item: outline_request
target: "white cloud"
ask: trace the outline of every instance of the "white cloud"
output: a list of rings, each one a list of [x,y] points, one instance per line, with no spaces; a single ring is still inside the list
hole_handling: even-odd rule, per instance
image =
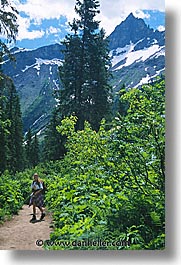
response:
[[[59,32],[59,29],[58,29],[54,27],[50,26],[48,30],[49,33],[51,34],[55,34]]]
[[[20,26],[19,25],[17,40],[28,39],[34,39],[43,37],[45,33],[43,30],[37,30],[29,31],[30,23],[30,19],[28,18],[23,18],[19,16],[18,17],[18,23]]]
[[[42,30],[41,30],[25,31],[27,30],[23,31],[20,31],[22,32],[18,34],[17,40],[27,39],[31,40],[39,38],[42,38],[45,34],[46,33]]]
[[[31,19],[37,21],[35,22],[40,23],[42,19],[47,19],[58,18],[62,15],[66,15],[68,19],[72,19],[75,15],[74,10],[75,0],[67,0],[69,1],[63,0],[27,0],[26,4],[22,4],[21,1],[18,5],[18,10],[26,13]]]
[[[144,19],[145,18],[150,18],[150,15],[147,13],[145,13],[141,10],[137,10],[134,12],[133,13],[135,16],[136,17]]]
[[[56,28],[51,26],[47,29],[46,30],[46,35],[51,35],[52,34],[58,36],[58,33],[62,32],[61,31],[61,29],[60,28]]]
[[[165,31],[165,27],[161,25],[157,28],[158,30],[159,31]]]
[[[108,35],[114,30],[115,26],[121,23],[131,12],[135,13],[137,10],[137,16],[142,17],[143,19],[144,14],[141,10],[145,9],[165,11],[165,1],[163,0],[104,0],[100,0],[100,10],[101,12],[97,19],[101,20],[100,26],[106,30],[106,34]],[[32,21],[33,20],[36,24],[41,24],[41,21],[46,18],[47,19],[59,18],[63,15],[67,17],[68,21],[71,22],[76,15],[74,9],[76,0],[27,0],[26,3],[21,3],[21,0],[15,0],[17,4],[18,11],[22,11],[26,13]]]

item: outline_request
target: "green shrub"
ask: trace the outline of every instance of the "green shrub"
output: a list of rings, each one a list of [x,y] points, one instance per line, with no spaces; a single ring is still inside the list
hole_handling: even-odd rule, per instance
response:
[[[21,187],[19,181],[12,179],[12,178],[7,171],[1,176],[0,181],[0,220],[2,221],[4,220],[6,216],[8,216],[12,214],[17,214],[19,209],[22,207],[23,203],[23,197],[21,191]]]
[[[63,160],[59,162],[59,170],[53,177],[49,185],[49,190],[46,196],[47,205],[53,213],[55,231],[51,235],[51,239],[58,243],[59,240],[66,240],[70,241],[79,240],[96,240],[100,239],[110,241],[116,241],[123,240],[131,245],[121,246],[90,246],[84,246],[83,249],[164,249],[164,222],[165,218],[164,207],[164,90],[164,80],[159,80],[152,85],[143,86],[142,90],[134,89],[129,91],[123,95],[122,99],[129,107],[126,115],[116,117],[110,130],[106,130],[106,125],[104,120],[98,133],[91,129],[90,125],[86,121],[84,130],[75,132],[74,128],[76,121],[76,117],[65,118],[57,129],[61,134],[67,136],[67,153]],[[55,244],[52,246],[44,246],[49,249],[76,249],[79,247],[73,246],[60,246]]]

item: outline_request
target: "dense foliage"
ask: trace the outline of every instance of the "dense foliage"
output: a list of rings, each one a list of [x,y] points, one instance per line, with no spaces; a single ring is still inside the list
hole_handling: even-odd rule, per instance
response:
[[[12,175],[11,177],[8,173],[1,176],[0,181],[0,224],[3,220],[4,222],[5,217],[9,216],[12,214],[16,214],[23,203],[23,199],[20,188],[20,185],[18,181],[12,179]]]
[[[90,125],[86,121],[84,130],[76,132],[74,128],[76,121],[76,117],[65,118],[57,129],[61,134],[65,134],[68,137],[67,146],[68,151],[63,161],[60,162],[60,172],[55,176],[50,184],[47,196],[47,205],[53,211],[54,219],[55,229],[51,236],[52,240],[68,240],[72,241],[77,240],[93,240],[100,239],[110,241],[118,241],[122,240],[130,241],[131,245],[125,247],[121,246],[117,249],[160,249],[164,248],[164,157],[164,120],[165,116],[164,109],[164,80],[159,80],[153,84],[143,86],[141,90],[135,88],[124,94],[123,99],[129,104],[127,115],[116,117],[110,130],[106,130],[106,124],[102,123],[100,130],[97,132],[91,129]],[[54,249],[61,249],[66,247],[53,245]],[[113,245],[110,249],[114,249]]]
[[[35,171],[45,180],[48,188],[46,195],[46,205],[53,214],[54,230],[51,235],[52,244],[45,244],[45,249],[163,249],[165,242],[165,212],[164,187],[165,183],[164,168],[165,112],[164,105],[165,81],[160,79],[150,85],[146,85],[139,89],[132,89],[128,91],[121,92],[121,102],[127,106],[127,113],[122,116],[118,114],[112,122],[108,125],[104,119],[98,132],[92,129],[89,123],[85,122],[84,130],[76,131],[75,127],[77,116],[66,117],[56,129],[60,134],[67,137],[66,147],[68,151],[62,160],[55,162],[48,162],[10,177],[8,172],[1,176],[0,189],[0,217],[2,221],[7,214],[16,213],[24,201],[28,202],[30,190],[31,177]],[[109,243],[108,245],[98,246],[63,245],[62,242],[95,242],[100,240]],[[111,243],[118,242],[118,246]]]

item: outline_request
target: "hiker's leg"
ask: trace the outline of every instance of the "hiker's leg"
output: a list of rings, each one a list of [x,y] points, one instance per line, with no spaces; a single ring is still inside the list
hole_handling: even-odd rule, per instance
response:
[[[33,204],[33,216],[31,220],[29,221],[32,222],[36,221],[36,205],[34,201]]]
[[[33,213],[36,217],[36,206],[34,201],[33,204]]]
[[[37,207],[40,209],[41,213],[43,213],[43,208],[41,207]]]
[[[42,220],[45,216],[45,214],[42,207],[39,207],[40,211],[41,211],[41,215],[40,220]]]

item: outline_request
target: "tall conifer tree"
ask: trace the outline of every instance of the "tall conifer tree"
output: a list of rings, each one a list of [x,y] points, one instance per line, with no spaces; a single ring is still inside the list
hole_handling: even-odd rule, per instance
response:
[[[0,175],[6,169],[7,165],[7,138],[8,130],[7,130],[9,123],[7,119],[6,114],[4,110],[5,106],[5,97],[3,96],[2,85],[2,80],[0,80]]]
[[[32,134],[31,129],[29,129],[26,135],[25,140],[25,145],[26,161],[27,167],[31,167],[32,166],[32,162],[31,157],[32,159]]]
[[[44,143],[43,158],[45,160],[56,160],[60,159],[64,156],[65,152],[66,151],[64,146],[65,142],[65,136],[63,136],[57,131],[56,126],[60,124],[61,120],[61,117],[59,117],[58,112],[55,110],[54,110],[49,124],[46,130],[46,134]]]
[[[23,167],[24,162],[23,157],[23,144],[22,123],[20,107],[19,98],[17,92],[13,83],[11,79],[3,75],[0,81],[0,99],[1,97],[0,104],[0,135],[1,141],[0,150],[0,171],[3,172],[6,168],[13,172],[21,170]]]
[[[39,143],[38,139],[37,134],[33,135],[31,129],[29,129],[26,135],[25,140],[25,146],[26,162],[26,166],[30,168],[33,167],[35,167],[40,161],[40,152]]]
[[[62,116],[68,116],[71,114],[75,114],[78,118],[77,129],[83,129],[85,120],[89,121],[94,129],[98,130],[102,118],[106,116],[110,109],[110,86],[107,84],[110,76],[109,71],[109,67],[110,63],[108,53],[109,53],[107,41],[105,37],[105,33],[103,29],[99,30],[99,21],[95,20],[95,16],[99,13],[99,2],[96,0],[76,0],[75,12],[79,15],[80,19],[74,20],[72,24],[70,24],[73,34],[67,35],[64,42],[65,48],[64,52],[65,58],[63,65],[60,68],[60,75],[63,87],[63,88],[60,92],[60,103],[59,105]]]
[[[11,79],[4,75],[0,68],[0,174],[6,169],[14,172],[22,169],[23,163],[23,149],[22,145],[23,141],[22,130],[22,124],[20,107],[19,98],[13,83]],[[10,43],[15,42],[18,31],[17,18],[18,11],[16,9],[9,0],[0,0],[0,33],[1,37],[0,42],[0,64],[3,60],[3,56],[8,55],[12,59],[13,59],[8,48]]]
[[[12,86],[10,86],[9,96],[7,98],[8,101],[7,106],[7,111],[6,111],[8,119],[11,121],[9,129],[9,133],[7,138],[8,140],[8,147],[9,151],[8,162],[8,168],[12,170],[12,171],[21,170],[23,167],[23,156],[22,158],[23,152],[23,132],[22,134],[23,129],[21,115],[20,105],[19,98],[15,88],[13,84]]]
[[[32,165],[35,166],[39,163],[40,159],[40,155],[39,144],[38,138],[36,133],[32,141],[32,155],[31,159],[32,161]]]

